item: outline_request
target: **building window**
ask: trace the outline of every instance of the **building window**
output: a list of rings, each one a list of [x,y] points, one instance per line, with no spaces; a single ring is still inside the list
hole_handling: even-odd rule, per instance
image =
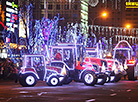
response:
[[[126,16],[131,16],[131,14],[126,14]]]
[[[76,19],[77,19],[77,14],[73,14],[73,18]]]
[[[131,12],[131,10],[129,9],[127,9],[126,12]]]
[[[44,5],[41,5],[41,9],[44,9]]]
[[[138,14],[134,14],[134,16],[138,16]]]
[[[56,9],[59,10],[60,10],[60,5],[56,5]]]
[[[51,10],[53,9],[53,5],[48,5],[48,9]]]
[[[138,18],[133,18],[133,20],[138,20]]]
[[[51,19],[52,19],[52,14],[48,14],[48,18]]]
[[[65,10],[68,10],[69,9],[69,5],[65,5]]]
[[[65,14],[65,19],[68,19],[69,18],[69,14]]]
[[[73,10],[77,10],[77,5],[73,5]]]
[[[138,10],[136,9],[134,9],[134,12],[138,12]]]
[[[116,12],[119,14],[120,14],[120,12]]]
[[[131,20],[131,18],[126,18],[126,20]]]
[[[45,17],[44,16],[44,14],[41,14],[41,18]]]

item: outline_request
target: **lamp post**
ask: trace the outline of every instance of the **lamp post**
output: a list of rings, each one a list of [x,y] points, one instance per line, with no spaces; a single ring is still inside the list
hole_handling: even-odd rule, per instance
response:
[[[94,24],[95,19],[102,17],[106,17],[107,15],[107,13],[105,12],[100,15],[94,18],[93,19],[89,18],[91,20],[92,24],[93,27]],[[92,31],[93,33],[93,29],[92,27]]]
[[[94,25],[94,21],[98,18],[102,17],[106,17],[107,15],[107,13],[105,12],[103,13],[101,14],[103,15],[100,15],[92,19],[90,17],[91,22],[92,20],[92,25]]]

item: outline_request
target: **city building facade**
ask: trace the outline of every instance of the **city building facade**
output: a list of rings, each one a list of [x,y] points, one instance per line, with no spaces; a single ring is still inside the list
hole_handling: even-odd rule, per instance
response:
[[[86,25],[88,25],[88,0],[63,0],[65,1],[61,0],[39,0],[41,1],[35,0],[34,6],[34,10],[33,14],[35,19],[42,19],[44,17],[48,17],[46,18],[52,19],[59,14],[60,18],[64,18],[65,19],[60,22],[59,21],[59,25],[64,26],[68,23],[82,23]]]
[[[138,42],[138,9],[136,8],[127,8],[126,5],[127,1],[129,3],[136,2],[136,0],[96,0],[95,6],[93,1],[89,6],[88,18],[88,24],[93,26],[91,28],[98,38],[102,38],[105,37],[105,39],[109,41],[109,40],[116,44],[118,41],[123,40],[127,40],[131,45],[133,44],[137,44]],[[106,17],[102,17],[101,14],[102,12],[106,12],[107,14],[107,16]]]
[[[90,22],[87,24],[91,25],[92,24],[92,20],[96,17],[100,15],[101,15],[102,12],[107,12],[107,16],[106,18],[100,17],[96,18],[94,22],[94,25],[108,26],[119,27],[126,27],[127,24],[131,24],[129,25],[133,28],[138,28],[138,9],[136,8],[127,8],[126,6],[126,2],[136,2],[136,0],[95,0],[99,2],[95,5],[89,5],[89,10],[88,15],[89,13],[88,18],[89,18],[88,22]]]

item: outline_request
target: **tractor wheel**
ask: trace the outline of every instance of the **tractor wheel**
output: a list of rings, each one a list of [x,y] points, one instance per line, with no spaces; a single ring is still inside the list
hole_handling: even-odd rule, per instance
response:
[[[107,75],[106,82],[107,83],[109,83],[111,79],[109,75]]]
[[[60,84],[59,79],[57,76],[51,76],[48,81],[47,84],[47,85],[52,86],[56,86]]]
[[[129,66],[127,72],[128,76],[128,80],[133,80],[131,81],[137,80],[137,67],[135,66]]]
[[[63,84],[68,84],[72,82],[72,78],[68,77],[66,77],[63,82]]]
[[[114,82],[115,78],[115,75],[111,75],[110,78],[110,82]]]
[[[84,74],[82,76],[82,80],[84,84],[90,86],[94,86],[95,85],[97,81],[97,77],[96,76],[93,72],[88,71],[84,72]]]
[[[110,78],[111,78],[110,82],[117,82],[121,80],[122,74],[120,73],[116,75],[111,75]]]
[[[31,74],[24,74],[26,75],[21,75],[23,76],[19,77],[19,83],[24,87],[30,87],[35,86],[37,82],[37,77],[36,79],[35,75]]]
[[[104,85],[104,83],[105,83],[107,79],[107,75],[106,74],[102,74],[104,75],[100,75],[98,78],[97,83],[99,85]]]
[[[115,78],[114,82],[117,82],[121,80],[122,74],[120,73],[116,75],[115,74]]]

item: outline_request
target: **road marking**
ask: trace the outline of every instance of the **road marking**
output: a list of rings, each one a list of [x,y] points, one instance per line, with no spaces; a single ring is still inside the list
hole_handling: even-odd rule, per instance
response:
[[[116,96],[118,94],[114,93],[112,94],[109,95],[111,96]]]
[[[29,93],[26,91],[21,91],[18,93]]]
[[[84,101],[86,102],[93,102],[97,100],[95,99],[91,99],[89,100]]]
[[[131,92],[131,89],[128,89],[127,92]]]
[[[11,100],[13,98],[9,98],[5,101],[7,102]]]
[[[37,94],[39,96],[41,96],[43,94],[47,94],[47,92],[42,92]]]

